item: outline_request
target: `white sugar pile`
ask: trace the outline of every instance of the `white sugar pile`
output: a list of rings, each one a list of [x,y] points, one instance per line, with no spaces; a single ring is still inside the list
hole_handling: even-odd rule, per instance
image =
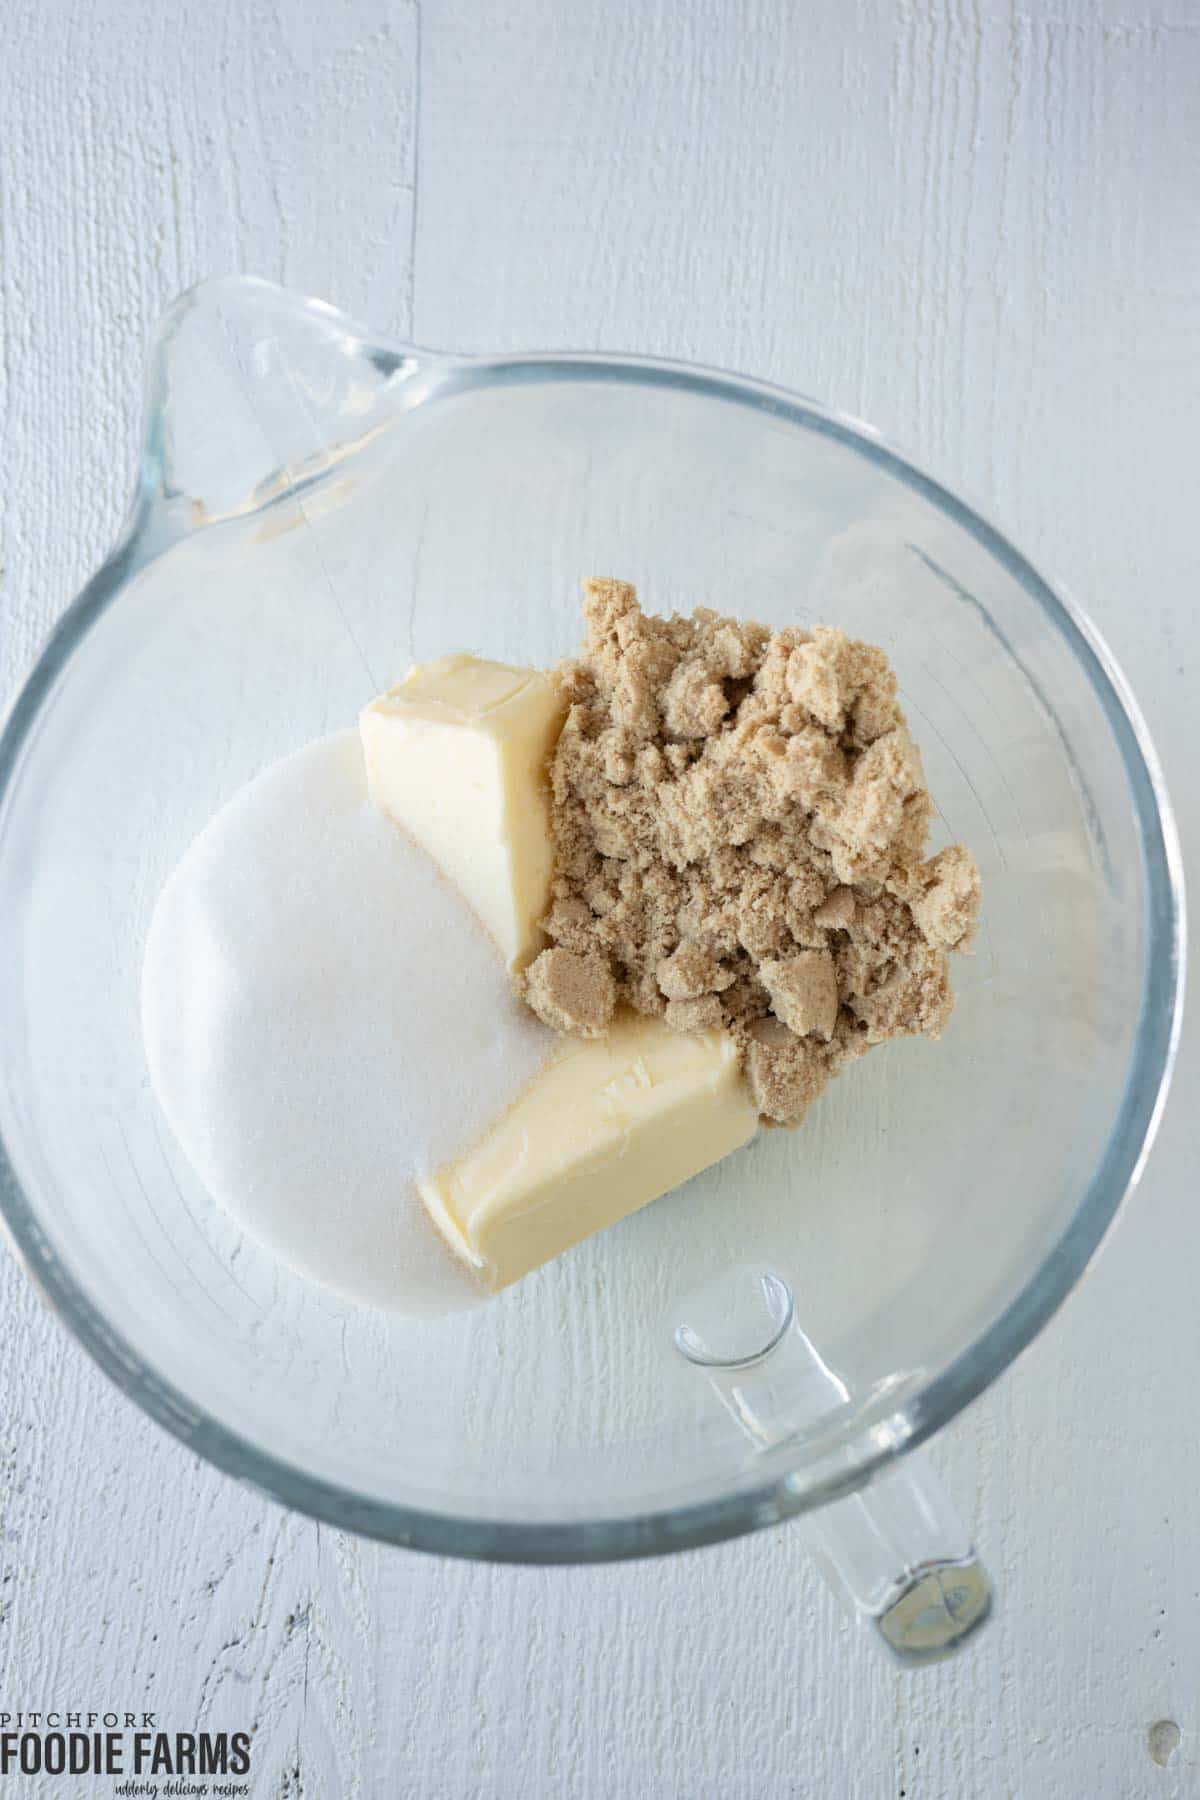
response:
[[[511,995],[501,957],[476,918],[426,855],[368,802],[357,732],[322,739],[269,768],[235,796],[194,841],[162,891],[149,931],[143,974],[143,1028],[150,1075],[160,1104],[191,1163],[212,1194],[248,1232],[300,1272],[358,1299],[413,1315],[449,1312],[471,1304],[481,1293],[439,1239],[411,1183],[414,1173],[428,1173],[469,1149],[525,1086],[556,1041]]]

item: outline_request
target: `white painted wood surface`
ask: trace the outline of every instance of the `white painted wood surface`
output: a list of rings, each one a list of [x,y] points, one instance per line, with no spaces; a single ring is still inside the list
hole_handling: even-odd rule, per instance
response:
[[[1200,801],[1190,709],[1200,657],[1195,433],[1200,404],[1200,17],[1192,0],[961,0],[745,0],[536,0],[486,7],[473,0],[215,0],[203,8],[130,0],[9,0],[0,19],[0,687],[10,693],[46,628],[108,547],[123,505],[134,450],[141,351],[150,323],[176,292],[205,274],[246,268],[325,295],[387,330],[449,349],[580,346],[665,352],[743,368],[818,394],[877,422],[938,470],[978,492],[1091,609],[1123,663],[1157,732],[1199,892]],[[1198,1028],[1192,1025],[1150,1173],[1092,1277],[1029,1355],[935,1447],[1001,1586],[1003,1612],[970,1656],[916,1678],[895,1675],[841,1619],[788,1529],[668,1562],[582,1571],[519,1571],[438,1562],[361,1543],[282,1512],[196,1462],[111,1391],[7,1262],[0,1269],[0,1707],[153,1707],[173,1729],[256,1727],[256,1795],[681,1797],[1166,1797],[1200,1793],[1200,1427]]]

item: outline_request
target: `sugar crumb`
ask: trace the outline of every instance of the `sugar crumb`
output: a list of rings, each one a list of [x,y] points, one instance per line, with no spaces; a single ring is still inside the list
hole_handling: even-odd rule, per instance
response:
[[[523,993],[530,1007],[545,1024],[561,1032],[587,1038],[602,1037],[609,1026],[615,1006],[616,986],[607,958],[594,952],[580,952],[553,945],[539,954],[523,977]]]

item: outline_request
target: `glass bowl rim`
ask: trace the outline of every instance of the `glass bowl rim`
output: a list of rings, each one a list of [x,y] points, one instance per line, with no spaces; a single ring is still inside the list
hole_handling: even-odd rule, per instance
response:
[[[224,1472],[309,1516],[387,1543],[457,1557],[524,1564],[586,1563],[655,1555],[714,1543],[793,1517],[849,1493],[946,1425],[1031,1343],[1080,1280],[1141,1173],[1162,1115],[1181,1028],[1185,950],[1183,875],[1178,836],[1161,769],[1140,711],[1105,642],[1079,607],[1041,575],[981,509],[932,476],[861,421],[779,386],[706,366],[652,358],[567,351],[464,358],[359,340],[358,347],[382,367],[447,371],[427,399],[464,388],[549,381],[619,382],[674,389],[751,408],[847,445],[890,474],[964,530],[1013,577],[1066,643],[1093,690],[1118,747],[1135,811],[1145,872],[1146,912],[1145,980],[1125,1092],[1104,1152],[1062,1236],[1005,1309],[950,1365],[914,1391],[884,1427],[859,1428],[852,1446],[812,1480],[787,1471],[724,1496],[597,1520],[479,1519],[383,1501],[313,1476],[229,1429],[154,1372],[93,1305],[58,1259],[0,1139],[0,1214],[21,1261],[42,1295],[107,1376],[155,1421]],[[0,740],[0,823],[25,743],[56,680],[94,623],[113,605],[128,582],[189,532],[166,529],[157,514],[165,493],[154,450],[161,439],[152,401],[138,492],[118,546],[55,625],[10,709]],[[260,510],[285,503],[314,478],[310,476],[268,493]],[[195,299],[196,289],[180,300],[161,328],[160,347]],[[296,301],[325,325],[342,317],[320,302]]]

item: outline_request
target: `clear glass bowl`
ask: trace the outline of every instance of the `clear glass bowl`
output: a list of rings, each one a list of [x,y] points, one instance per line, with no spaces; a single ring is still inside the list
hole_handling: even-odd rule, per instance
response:
[[[784,391],[698,368],[595,356],[458,359],[376,343],[331,310],[253,282],[225,282],[189,294],[165,323],[152,362],[145,455],[128,534],[53,634],[14,709],[0,747],[0,1119],[3,1210],[16,1245],[52,1304],[104,1369],[150,1414],[221,1467],[334,1524],[435,1551],[519,1560],[595,1560],[703,1543],[789,1516],[850,1490],[949,1420],[1027,1345],[1078,1279],[1141,1167],[1162,1103],[1178,1023],[1182,949],[1180,866],[1162,780],[1136,707],[1096,634],[992,525],[861,427]],[[829,620],[888,648],[945,830],[978,854],[986,904],[978,954],[957,964],[958,1010],[944,1042],[895,1044],[846,1072],[798,1133],[776,1132],[471,1314],[417,1323],[353,1307],[277,1266],[212,1205],[164,1127],[149,1088],[137,1013],[143,935],[163,878],[211,813],[267,761],[353,720],[361,703],[415,661],[455,648],[544,665],[578,641],[578,579],[593,572],[633,578],[654,611],[705,604],[775,622]],[[788,1361],[756,1392],[752,1432],[736,1381],[722,1404],[675,1337],[713,1282],[781,1276],[824,1379]]]

